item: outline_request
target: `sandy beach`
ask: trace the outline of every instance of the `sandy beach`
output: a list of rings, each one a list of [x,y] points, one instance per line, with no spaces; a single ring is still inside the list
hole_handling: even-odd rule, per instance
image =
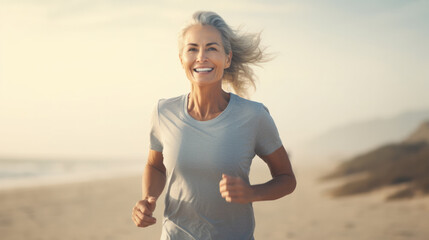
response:
[[[370,239],[374,240],[383,239],[426,239],[429,235],[429,197],[390,202],[384,201],[385,191],[344,198],[333,199],[326,194],[326,190],[338,183],[320,183],[318,177],[325,172],[327,168],[296,165],[295,170],[298,181],[298,187],[292,195],[276,201],[254,203],[256,223],[255,239]],[[140,195],[140,176],[125,177],[33,188],[25,188],[0,191],[0,226],[1,238],[5,240],[36,239],[46,240],[51,239],[95,239],[159,239],[163,207],[162,200],[158,201],[158,205],[156,213],[159,223],[147,229],[136,228],[130,218],[131,210]],[[268,176],[268,171],[256,163],[251,175],[252,183],[263,182]]]

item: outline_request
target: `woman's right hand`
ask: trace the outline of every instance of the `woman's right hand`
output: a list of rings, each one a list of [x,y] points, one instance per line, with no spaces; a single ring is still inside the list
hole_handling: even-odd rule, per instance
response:
[[[132,214],[132,219],[138,228],[139,227],[146,227],[152,225],[156,223],[156,219],[152,215],[155,209],[156,205],[156,198],[154,197],[147,197],[146,199],[138,201],[133,209]]]

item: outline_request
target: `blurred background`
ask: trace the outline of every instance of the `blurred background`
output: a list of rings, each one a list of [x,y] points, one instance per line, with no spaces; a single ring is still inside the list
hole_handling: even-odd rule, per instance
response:
[[[258,228],[256,234],[262,239],[310,239],[315,236],[296,230],[309,227],[326,229],[318,232],[328,239],[350,239],[367,229],[347,220],[354,214],[354,199],[334,200],[317,191],[310,196],[306,191],[327,187],[317,176],[331,179],[354,173],[380,176],[380,172],[371,173],[378,158],[384,161],[376,166],[391,166],[393,159],[402,159],[399,175],[391,176],[387,182],[375,181],[363,184],[378,187],[355,187],[351,194],[383,189],[387,185],[401,186],[402,196],[411,199],[429,192],[427,146],[424,142],[428,139],[429,97],[429,3],[425,1],[386,0],[340,1],[336,0],[268,1],[251,0],[213,1],[61,0],[0,0],[0,186],[4,207],[0,219],[0,227],[8,239],[20,239],[23,234],[33,234],[34,239],[56,239],[52,223],[73,216],[77,222],[84,216],[87,227],[101,228],[84,211],[97,208],[86,203],[71,210],[64,206],[62,215],[51,215],[47,202],[60,198],[79,202],[83,193],[95,194],[89,180],[98,179],[97,190],[112,176],[136,176],[142,171],[148,150],[148,129],[151,110],[158,99],[178,96],[189,91],[189,84],[178,60],[177,39],[179,30],[198,9],[218,12],[232,27],[240,27],[243,32],[262,32],[262,43],[275,58],[256,70],[259,79],[252,100],[263,102],[270,110],[304,188],[287,200],[291,221],[279,219],[289,230],[279,227],[278,235],[267,236],[270,226]],[[403,201],[392,203],[386,213],[405,208],[419,223],[408,225],[401,220],[382,226],[372,235],[360,235],[362,239],[380,239],[384,235],[392,239],[423,239],[426,233],[421,224],[429,221],[417,212],[428,213],[427,197],[418,197],[411,203]],[[109,186],[130,193],[117,212],[120,216],[126,209],[127,217],[109,227],[125,226],[120,230],[97,235],[95,230],[88,230],[85,239],[127,239],[131,236],[156,236],[157,227],[153,233],[127,229],[131,223],[128,214],[140,194],[139,178],[134,177],[120,185],[117,180]],[[298,225],[294,222],[303,212],[293,212],[304,199],[320,198],[335,210],[341,204],[352,209],[349,216],[326,222],[303,217]],[[26,201],[19,204],[30,204],[26,212],[17,213],[16,199],[31,199],[41,191],[48,200],[40,198],[37,206]],[[395,196],[390,192],[382,197],[368,196],[359,200],[367,203],[366,207],[385,206],[384,196]],[[418,173],[402,175],[412,154]],[[65,196],[57,183],[77,183],[74,196],[70,184]],[[27,225],[36,232],[17,230],[24,217]],[[392,235],[385,235],[405,224],[408,228]],[[256,218],[264,219],[263,211],[256,207]],[[62,231],[72,236],[75,232],[63,225]],[[33,209],[40,204],[45,206],[43,214]],[[256,162],[255,179],[259,179],[257,170],[264,165]],[[88,198],[95,203],[101,195],[92,195]],[[337,188],[336,195],[348,195]],[[382,212],[378,218],[382,222],[386,216]],[[45,185],[54,185],[55,191],[51,191]],[[81,209],[83,215],[76,215],[76,209]],[[332,226],[344,224],[340,230]],[[113,196],[99,190],[109,198]]]

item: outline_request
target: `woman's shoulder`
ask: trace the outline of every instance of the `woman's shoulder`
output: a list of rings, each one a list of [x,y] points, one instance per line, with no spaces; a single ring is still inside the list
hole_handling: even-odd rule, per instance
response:
[[[157,105],[157,106],[159,110],[172,109],[176,109],[181,108],[182,104],[183,106],[183,101],[184,101],[187,95],[188,94],[184,94],[179,96],[168,98],[162,98],[158,100]]]
[[[265,111],[268,112],[268,108],[262,103],[257,101],[250,100],[231,93],[235,99],[236,104],[242,111],[256,114],[260,114]]]

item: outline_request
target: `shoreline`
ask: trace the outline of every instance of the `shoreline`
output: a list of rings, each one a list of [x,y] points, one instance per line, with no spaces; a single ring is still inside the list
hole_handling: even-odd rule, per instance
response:
[[[0,177],[0,191],[27,188],[31,188],[43,186],[53,186],[61,184],[65,184],[94,181],[140,174],[143,170],[143,162],[138,162],[134,161],[121,163],[122,162],[107,162],[85,161],[78,162],[58,161],[25,161],[11,162],[5,165],[5,161],[0,162],[0,167],[3,167]]]

